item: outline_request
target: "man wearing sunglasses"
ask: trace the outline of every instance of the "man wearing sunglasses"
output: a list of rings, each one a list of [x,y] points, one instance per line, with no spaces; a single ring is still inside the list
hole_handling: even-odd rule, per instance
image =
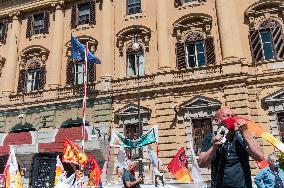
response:
[[[255,184],[256,184],[258,188],[284,188],[284,172],[281,168],[280,170],[278,158],[276,155],[272,154],[271,154],[269,155],[268,155],[267,159],[269,166],[263,169],[256,175],[255,180]]]
[[[258,143],[254,140],[246,128],[246,121],[242,119],[236,118],[232,110],[228,108],[224,108],[217,111],[215,116],[215,120],[218,126],[218,131],[214,133],[208,133],[205,137],[202,144],[201,152],[199,156],[198,163],[200,167],[209,167],[211,163],[211,179],[212,177],[211,186],[213,188],[252,188],[251,174],[250,170],[249,161],[249,156],[257,161],[261,161],[264,159],[262,150]]]

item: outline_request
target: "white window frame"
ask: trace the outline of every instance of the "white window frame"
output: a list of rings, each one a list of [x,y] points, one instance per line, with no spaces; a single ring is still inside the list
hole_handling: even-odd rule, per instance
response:
[[[269,33],[271,41],[270,39],[270,41],[271,47],[272,45],[272,50],[273,58],[271,59],[275,59],[274,49],[273,42],[272,37],[271,39],[272,36],[270,31],[266,30],[260,30],[259,33],[261,43],[261,47],[263,55],[263,59],[269,61],[267,60],[272,60],[270,59],[266,59],[264,49],[264,44],[266,44],[269,42],[264,43],[261,36],[261,33],[264,32],[264,31]]]
[[[205,66],[207,62],[206,61],[205,46],[205,41],[203,40],[197,40],[199,41],[195,41],[187,43],[186,44],[186,62],[187,68],[190,68],[199,67],[198,57],[197,54],[198,56],[197,49],[197,45],[195,44],[200,43],[202,42],[203,43],[203,47],[204,49],[203,53],[205,57]],[[194,44],[194,60],[195,65],[194,67],[190,67],[189,65],[188,52],[188,48],[189,44]]]
[[[28,74],[27,77],[27,92],[30,92],[35,91],[39,89],[40,75],[40,69],[30,69],[32,70],[28,70],[27,73]],[[35,86],[36,88],[36,84],[38,84],[38,88],[36,90]],[[36,82],[37,80],[37,73],[38,75],[38,83]],[[32,76],[30,80],[29,77],[29,76]],[[31,84],[30,86],[28,85]]]

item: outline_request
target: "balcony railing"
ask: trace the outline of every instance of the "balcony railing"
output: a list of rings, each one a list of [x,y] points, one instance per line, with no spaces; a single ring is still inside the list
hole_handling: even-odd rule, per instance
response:
[[[190,82],[199,79],[213,78],[222,75],[222,66],[220,65],[209,65],[209,66],[197,68],[193,68],[189,69],[164,72],[163,72],[151,75],[146,75],[139,78],[140,87],[142,88],[145,87],[149,87],[165,85],[170,85],[177,84],[183,82]],[[130,77],[132,78],[128,78],[113,80],[112,83],[112,90],[114,91],[118,91],[129,90],[137,88],[138,78],[136,77]]]
[[[35,91],[27,93],[25,93],[11,94],[8,98],[8,103],[5,104],[7,105],[26,104],[33,103],[63,99],[78,98],[83,96],[83,93],[84,89],[83,85],[77,85],[73,86],[68,86],[60,88],[48,90]],[[93,83],[92,84],[88,84],[87,89],[87,94],[95,94],[96,92],[96,85],[97,84]]]
[[[139,79],[139,84],[142,90],[147,89],[158,88],[166,86],[172,86],[186,83],[195,82],[196,80],[205,81],[209,78],[212,80],[222,75],[222,65],[209,65],[209,66],[198,68],[194,68],[182,70],[173,70],[162,72],[157,73],[150,75],[141,76]],[[49,101],[63,100],[81,98],[83,95],[83,85],[78,85],[74,86],[70,86],[60,87],[56,89],[45,90],[41,91],[37,91],[26,93],[13,94],[8,97],[7,101],[5,101],[3,106],[13,106],[21,104],[26,104],[41,103]],[[130,78],[117,79],[111,81],[111,89],[106,91],[107,93],[115,93],[120,92],[131,91],[135,92],[138,84],[138,80],[137,77],[132,77]],[[99,94],[99,90],[102,90],[102,93],[105,92],[102,88],[104,88],[102,84],[110,84],[110,82],[107,83],[103,82],[98,82],[96,83],[88,84],[87,91],[89,97],[95,94]]]

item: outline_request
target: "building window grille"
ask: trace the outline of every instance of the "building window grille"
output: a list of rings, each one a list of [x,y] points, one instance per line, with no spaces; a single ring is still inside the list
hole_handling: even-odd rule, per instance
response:
[[[127,58],[127,70],[128,76],[137,76],[138,74],[138,68],[139,70],[139,74],[140,76],[144,75],[144,53],[142,52],[137,52],[133,53],[128,53]]]
[[[192,129],[193,141],[193,147],[196,155],[198,155],[200,153],[202,145],[202,142],[207,133],[212,132],[212,122],[211,118],[204,118],[202,119],[192,119],[193,131]]]
[[[89,24],[90,18],[90,4],[88,3],[86,4],[82,4],[78,6],[79,22],[78,24],[81,25],[85,24]]]
[[[127,6],[128,14],[132,14],[141,13],[141,0],[127,0]]]
[[[127,138],[132,140],[140,138],[139,137],[139,124],[132,124],[130,125],[125,125],[124,132],[124,136]],[[139,157],[139,149],[135,148],[137,149],[126,149],[126,154],[129,160],[130,159],[138,159]]]
[[[204,41],[198,41],[194,42],[186,44],[187,60],[187,67],[198,67],[202,66],[206,64],[205,54]]]

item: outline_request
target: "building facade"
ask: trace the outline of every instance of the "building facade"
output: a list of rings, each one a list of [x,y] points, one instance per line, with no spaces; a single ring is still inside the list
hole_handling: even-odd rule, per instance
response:
[[[105,171],[111,172],[105,176],[110,180],[116,158],[117,150],[108,146],[110,131],[115,128],[127,137],[133,139],[137,138],[139,133],[138,107],[138,82],[140,97],[140,120],[145,132],[155,124],[159,125],[159,156],[164,164],[168,164],[173,156],[181,146],[188,148],[192,144],[197,156],[200,150],[202,140],[206,133],[214,129],[214,115],[217,110],[225,106],[232,108],[237,115],[245,115],[261,125],[279,139],[284,139],[284,91],[283,87],[284,55],[284,2],[280,0],[117,0],[24,0],[1,0],[0,5],[0,87],[1,98],[0,109],[0,174],[7,157],[10,147],[14,147],[20,167],[24,170],[25,184],[34,187],[50,187],[53,182],[56,155],[62,154],[64,139],[67,138],[80,143],[81,138],[83,79],[83,62],[71,60],[71,34],[76,37],[83,43],[89,42],[89,50],[95,54],[101,64],[89,64],[88,69],[88,82],[86,152],[92,152]],[[258,139],[267,155],[275,149],[266,142]],[[129,158],[137,159],[137,150],[127,151]],[[209,179],[209,169],[203,169],[204,178]],[[255,161],[250,161],[253,172],[257,171]],[[132,46],[134,42],[140,45],[134,50]],[[66,169],[72,172],[72,167],[66,165]],[[111,157],[107,164],[109,152]],[[143,151],[146,157],[147,148]]]

